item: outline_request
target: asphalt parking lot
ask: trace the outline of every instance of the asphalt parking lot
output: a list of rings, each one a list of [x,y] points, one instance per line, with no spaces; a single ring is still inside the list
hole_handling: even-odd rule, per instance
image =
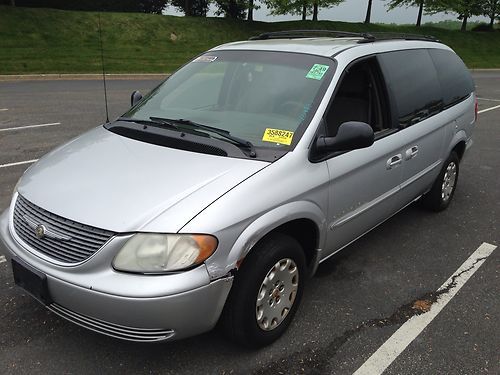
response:
[[[474,72],[481,113],[474,134],[475,143],[461,165],[459,184],[453,201],[447,211],[437,214],[428,213],[415,204],[404,210],[320,266],[317,274],[307,285],[301,306],[292,325],[285,335],[272,346],[256,351],[239,348],[226,341],[218,330],[186,340],[164,344],[150,345],[124,342],[96,334],[67,322],[51,313],[13,285],[11,272],[6,260],[0,257],[0,373],[53,373],[76,374],[98,373],[283,374],[332,374],[375,373],[376,365],[385,361],[386,374],[500,374],[500,279],[500,251],[476,252],[484,242],[498,247],[500,240],[500,71]],[[56,146],[103,122],[105,118],[101,80],[0,82],[0,210],[7,209],[15,182],[31,163]],[[128,108],[131,91],[138,89],[145,93],[157,84],[157,80],[108,80],[110,118],[116,117]],[[420,320],[411,326],[409,318],[417,313]],[[401,353],[390,360],[386,352]]]

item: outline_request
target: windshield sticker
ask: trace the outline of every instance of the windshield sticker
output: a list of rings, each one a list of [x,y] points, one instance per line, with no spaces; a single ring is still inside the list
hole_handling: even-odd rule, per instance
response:
[[[306,76],[306,78],[318,80],[321,80],[329,68],[329,66],[327,65],[318,64],[314,64]]]
[[[291,143],[293,138],[294,132],[285,130],[266,128],[262,139],[263,141],[275,143],[279,144],[290,145]]]
[[[215,56],[203,55],[198,57],[192,62],[204,62],[209,63],[215,61],[217,58],[217,56]]]

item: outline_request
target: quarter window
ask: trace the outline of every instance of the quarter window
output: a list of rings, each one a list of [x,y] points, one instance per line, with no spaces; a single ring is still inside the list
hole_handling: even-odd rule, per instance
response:
[[[451,51],[438,49],[431,49],[429,52],[438,74],[440,84],[442,88],[444,103],[445,107],[451,106],[469,96],[474,90],[474,85],[471,77],[465,65],[457,55]]]

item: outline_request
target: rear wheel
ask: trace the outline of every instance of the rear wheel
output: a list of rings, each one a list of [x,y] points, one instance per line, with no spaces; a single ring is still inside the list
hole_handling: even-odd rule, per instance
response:
[[[306,272],[306,263],[303,251],[299,243],[294,239],[284,234],[276,233],[269,236],[256,246],[244,261],[237,274],[222,316],[222,325],[227,335],[236,342],[250,347],[260,347],[270,344],[283,334],[292,320],[301,299]]]
[[[435,211],[441,211],[447,208],[453,197],[457,185],[459,172],[459,159],[456,153],[453,151],[443,165],[443,167],[434,184],[430,191],[423,197],[423,203],[427,209]]]

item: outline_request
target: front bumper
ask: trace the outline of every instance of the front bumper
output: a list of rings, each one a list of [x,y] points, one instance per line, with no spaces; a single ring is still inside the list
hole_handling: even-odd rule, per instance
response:
[[[232,277],[223,278],[180,292],[172,293],[172,284],[182,284],[182,274],[156,276],[126,275],[114,272],[117,285],[127,285],[137,277],[133,291],[127,296],[126,289],[114,294],[102,291],[105,287],[100,287],[98,279],[89,275],[86,287],[64,279],[64,271],[55,267],[51,273],[51,266],[36,258],[22,247],[10,233],[8,210],[0,218],[0,244],[7,259],[17,258],[46,275],[48,289],[53,303],[47,306],[50,310],[67,319],[88,329],[117,338],[134,341],[158,341],[183,338],[205,332],[213,328],[218,320],[232,284]],[[186,273],[186,284],[191,286],[193,277]],[[83,280],[85,273],[80,273],[77,280]],[[139,290],[144,290],[144,298],[137,294]],[[159,286],[164,285],[164,296],[159,290]],[[66,270],[69,279],[75,274]],[[108,284],[111,275],[107,275],[106,280]],[[155,290],[155,295],[151,296],[150,290]],[[120,279],[126,279],[127,283],[122,283]]]

